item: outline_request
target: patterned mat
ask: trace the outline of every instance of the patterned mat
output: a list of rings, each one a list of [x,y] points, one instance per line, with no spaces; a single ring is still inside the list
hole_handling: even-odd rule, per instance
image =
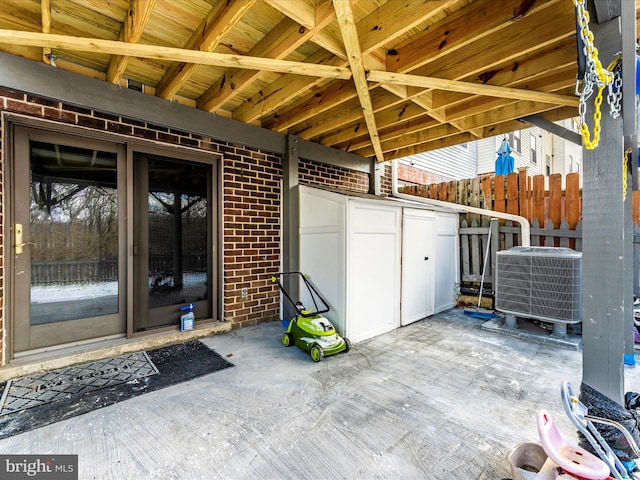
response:
[[[56,370],[31,375],[8,381],[0,399],[0,416],[31,408],[59,400],[125,383],[134,384],[142,378],[158,374],[158,370],[145,352],[137,352]]]

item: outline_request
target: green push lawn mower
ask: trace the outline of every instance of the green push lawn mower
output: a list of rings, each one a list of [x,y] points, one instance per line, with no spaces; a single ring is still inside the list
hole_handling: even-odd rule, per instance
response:
[[[286,329],[281,338],[282,344],[286,347],[295,345],[304,352],[309,353],[313,361],[318,362],[326,356],[348,351],[350,347],[349,340],[340,336],[331,322],[320,314],[329,312],[329,306],[309,281],[306,276],[299,272],[284,272],[272,275],[272,282],[277,283],[283,295],[284,310],[292,320],[282,320],[283,325]],[[306,308],[301,301],[294,301],[283,285],[286,276],[291,282],[301,279],[300,286],[301,290],[305,286],[308,292],[308,297],[313,304],[313,308]]]

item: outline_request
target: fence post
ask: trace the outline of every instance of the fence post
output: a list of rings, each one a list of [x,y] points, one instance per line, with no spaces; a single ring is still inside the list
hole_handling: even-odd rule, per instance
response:
[[[461,260],[462,272],[461,283],[466,276],[469,275],[470,269],[469,248],[469,244],[468,235],[465,233],[460,235],[461,249],[462,258]],[[468,227],[467,221],[463,217],[461,224],[461,228],[464,229]]]
[[[544,230],[550,234],[545,233],[545,239],[544,246],[549,247],[554,247],[555,245],[555,239],[553,235],[554,231],[554,226],[553,222],[550,218],[546,224]]]
[[[497,254],[500,245],[499,222],[497,218],[491,218],[490,225],[491,234],[490,253],[491,269],[492,287],[492,291],[496,292],[495,291],[496,269]]]
[[[513,248],[514,244],[514,234],[509,231],[505,231],[505,249]],[[508,219],[505,223],[505,227],[511,227],[513,226],[513,222],[509,220]]]
[[[577,237],[575,243],[575,250],[578,251],[582,252],[582,221],[579,221],[575,228],[575,230]]]
[[[480,271],[479,267],[481,265],[480,261],[479,248],[479,234],[472,234],[471,239],[471,262],[474,273]],[[471,223],[471,228],[477,228],[479,223],[474,219]]]
[[[560,247],[570,247],[570,240],[569,238],[562,235],[564,232],[568,233],[569,229],[569,224],[565,218],[561,223],[558,233],[560,235],[559,244]]]
[[[540,246],[540,237],[537,233],[540,227],[538,219],[534,217],[531,226],[531,241],[530,239],[531,246]]]

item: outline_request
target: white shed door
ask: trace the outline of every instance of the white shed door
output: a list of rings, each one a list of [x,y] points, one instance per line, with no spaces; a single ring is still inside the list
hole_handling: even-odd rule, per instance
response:
[[[414,209],[405,209],[403,217],[402,260],[401,311],[401,325],[406,325],[426,317],[434,313],[434,269],[433,232],[435,216],[433,212]]]
[[[372,202],[350,202],[349,237],[348,297],[347,334],[351,341],[355,343],[392,330],[400,326],[399,310],[400,290],[400,239],[401,209],[377,204]]]

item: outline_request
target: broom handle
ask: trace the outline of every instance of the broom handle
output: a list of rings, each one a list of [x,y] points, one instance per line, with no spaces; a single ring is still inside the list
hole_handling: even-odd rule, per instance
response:
[[[481,277],[481,281],[479,295],[478,304],[478,308],[480,308],[482,296],[484,280],[485,276],[487,262],[490,246],[492,230],[490,227],[489,230],[486,249],[485,248],[485,253],[482,273]]]

